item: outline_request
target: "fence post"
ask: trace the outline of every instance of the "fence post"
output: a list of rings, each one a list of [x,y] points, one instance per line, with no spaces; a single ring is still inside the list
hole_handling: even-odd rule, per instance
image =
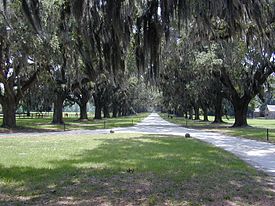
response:
[[[132,125],[134,125],[134,120],[132,118]]]
[[[104,121],[104,129],[106,129],[106,121]]]
[[[267,140],[269,143],[269,129],[267,129],[266,132],[267,132],[266,135]]]
[[[64,131],[66,131],[66,125],[64,121],[63,125],[64,127]]]

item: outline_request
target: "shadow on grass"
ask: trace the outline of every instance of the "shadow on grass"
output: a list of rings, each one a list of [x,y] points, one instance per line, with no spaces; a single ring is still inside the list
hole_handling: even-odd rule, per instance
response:
[[[0,134],[8,134],[25,133],[43,133],[56,132],[60,132],[64,131],[64,128],[62,131],[61,127],[60,129],[44,129],[27,127],[23,127],[19,126],[20,127],[17,127],[13,129],[9,129],[1,128],[0,130]]]
[[[60,161],[51,160],[52,169],[46,168],[22,167],[10,167],[0,166],[0,203],[5,205],[38,204],[51,204],[55,205],[70,204],[99,205],[104,204],[119,205],[136,204],[181,204],[186,203],[193,204],[210,204],[234,202],[239,202],[243,204],[254,204],[258,203],[267,205],[275,202],[275,194],[267,184],[267,177],[261,173],[257,172],[232,155],[210,146],[201,143],[197,141],[165,136],[154,137],[146,135],[139,138],[125,139],[121,138],[115,139],[97,139],[103,142],[96,148],[92,150],[83,150],[81,154],[70,157],[66,157]],[[134,169],[134,173],[127,173],[128,168]]]
[[[72,118],[64,118],[65,124],[65,128],[67,131],[72,130],[88,130],[103,129],[107,129],[119,127],[129,127],[139,122],[143,119],[149,115],[146,113],[140,113],[142,114],[132,116],[128,116],[115,118],[111,118],[98,120],[92,119],[83,122],[78,119]],[[0,133],[29,133],[46,132],[44,133],[51,132],[57,132],[64,131],[64,125],[55,125],[51,124],[52,118],[45,118],[41,119],[33,118],[28,118],[24,119],[17,119],[17,123],[18,127],[11,129],[0,128]]]

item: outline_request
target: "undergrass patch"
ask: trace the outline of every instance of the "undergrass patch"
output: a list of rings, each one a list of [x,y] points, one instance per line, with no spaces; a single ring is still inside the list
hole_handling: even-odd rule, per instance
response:
[[[244,205],[252,204],[275,203],[275,193],[267,183],[268,177],[252,168],[236,157],[229,153],[199,141],[180,137],[157,135],[127,134],[111,134],[107,135],[82,135],[78,136],[68,135],[45,136],[39,137],[24,137],[4,138],[0,139],[0,204],[7,205],[36,204],[56,204],[111,205],[184,205],[221,204],[234,203]],[[130,168],[134,172],[127,172]]]

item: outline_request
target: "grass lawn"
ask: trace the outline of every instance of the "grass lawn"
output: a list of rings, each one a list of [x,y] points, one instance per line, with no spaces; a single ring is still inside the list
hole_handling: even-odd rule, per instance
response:
[[[0,139],[0,204],[5,205],[98,205],[275,205],[275,199],[274,184],[272,187],[269,177],[247,165],[241,160],[229,153],[222,150],[195,140],[169,136],[133,134],[115,134],[105,135],[80,135],[76,137],[72,135],[61,136],[63,135],[47,136],[43,134],[39,137],[18,137]],[[127,172],[128,168],[134,169],[133,173]]]
[[[192,128],[201,129],[209,131],[218,132],[230,135],[235,136],[262,141],[267,141],[267,129],[269,129],[269,142],[274,143],[275,143],[275,120],[263,119],[248,119],[248,124],[250,125],[249,127],[241,128],[232,128],[233,122],[234,124],[234,120],[235,119],[231,118],[229,120],[225,119],[224,118],[225,123],[223,124],[211,124],[214,119],[211,115],[209,118],[209,122],[191,120],[187,120],[186,124],[186,119],[182,117],[173,117],[173,119],[169,118],[168,119],[168,115],[164,113],[160,113],[160,116],[166,120],[183,126],[186,127],[186,126]]]
[[[68,130],[77,130],[84,129],[88,130],[101,129],[107,128],[106,129],[117,127],[127,127],[132,126],[137,123],[139,122],[149,115],[148,113],[141,113],[139,114],[125,117],[111,118],[99,120],[90,119],[89,121],[85,122],[81,122],[75,117],[70,117],[64,118],[65,123],[65,129]],[[28,132],[33,131],[61,131],[65,130],[63,125],[52,125],[51,123],[52,119],[53,118],[49,117],[47,118],[28,118],[30,119],[17,118],[17,124],[18,128],[14,131],[20,131],[20,132],[24,131]],[[0,132],[8,132],[8,130],[3,128],[0,128]]]

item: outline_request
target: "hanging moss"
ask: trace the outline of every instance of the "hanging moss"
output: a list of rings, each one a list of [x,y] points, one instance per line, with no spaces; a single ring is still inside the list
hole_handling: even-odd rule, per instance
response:
[[[40,4],[39,0],[22,0],[22,8],[29,22],[35,30],[37,33],[41,33],[41,28],[40,11]],[[4,3],[5,7],[3,8],[6,8],[6,0]]]
[[[129,44],[134,32],[136,51],[136,60],[139,71],[147,72],[148,75],[153,78],[158,76],[159,58],[163,33],[167,41],[176,21],[179,29],[190,35],[189,40],[198,43],[203,40],[210,41],[222,39],[241,38],[246,38],[248,45],[257,38],[257,41],[272,49],[274,45],[274,3],[267,0],[256,0],[252,1],[240,0],[141,0],[64,0],[64,5],[70,3],[70,6],[65,7],[64,12],[72,13],[77,23],[76,28],[78,48],[88,69],[93,69],[90,73],[96,75],[97,71],[108,71],[113,74],[117,73],[120,70],[124,70],[124,63]],[[22,0],[22,7],[31,25],[38,31],[41,29],[39,13],[39,0]]]

